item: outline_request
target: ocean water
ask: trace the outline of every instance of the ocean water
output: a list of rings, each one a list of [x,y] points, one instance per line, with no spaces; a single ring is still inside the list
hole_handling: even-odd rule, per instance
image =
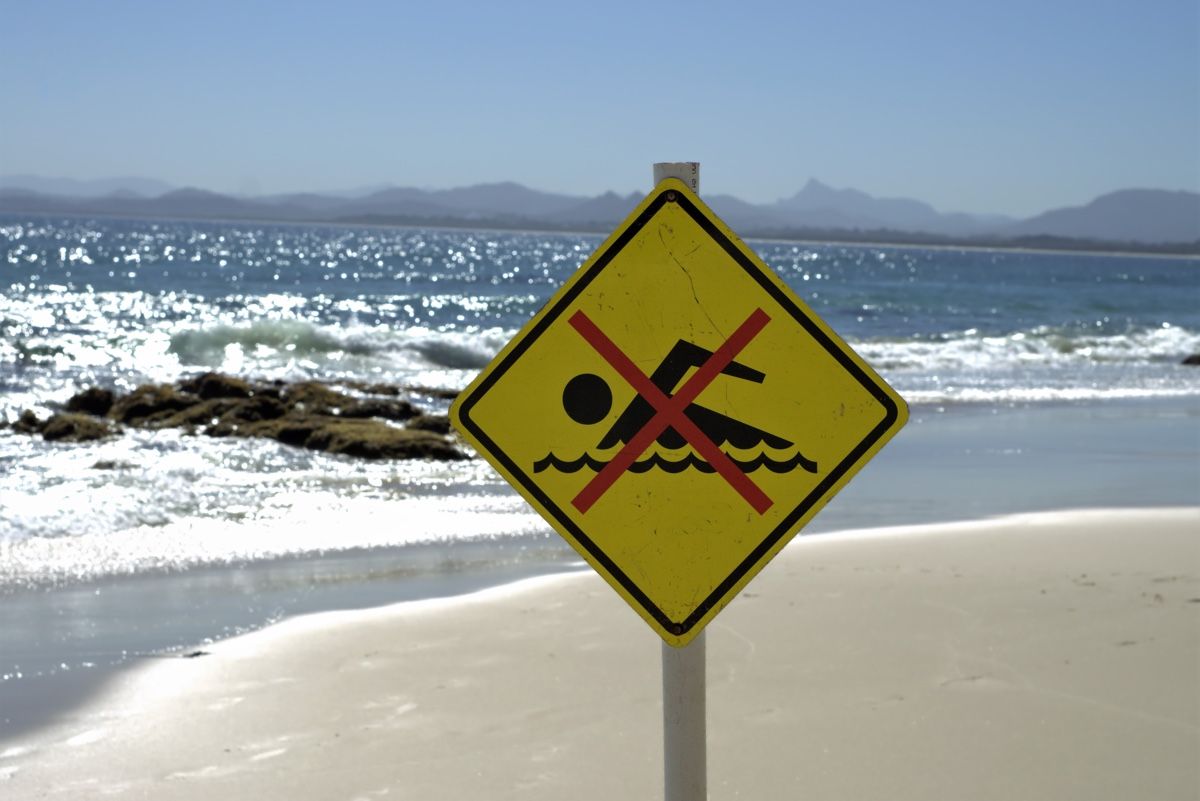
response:
[[[315,453],[274,443],[133,430],[102,443],[64,446],[0,429],[0,609],[11,610],[0,631],[0,703],[4,686],[224,634],[299,611],[342,603],[378,603],[577,564],[573,554],[484,463],[367,462]],[[884,481],[851,487],[818,518],[816,529],[938,519],[1075,505],[1196,503],[1200,370],[1179,363],[1200,349],[1200,260],[1128,256],[753,242],[748,244],[911,403],[914,420],[878,460]],[[232,223],[0,217],[0,419],[14,420],[26,408],[44,416],[86,385],[123,389],[211,370],[268,379],[351,379],[460,390],[601,242],[590,235]],[[168,620],[142,610],[134,633],[121,629],[121,615],[165,597],[179,598]],[[417,389],[415,402],[442,413],[447,403]],[[1004,495],[979,491],[980,482],[1005,485]]]
[[[6,219],[0,227],[0,419],[14,420],[26,408],[44,415],[84,386],[126,388],[210,370],[271,379],[343,378],[461,389],[600,242],[597,236],[553,234],[76,219]],[[118,440],[92,445],[59,445],[0,431],[0,589],[330,551],[423,543],[447,538],[523,536],[544,528],[480,461],[457,464],[360,462],[258,441],[216,440],[180,434],[131,430]],[[1095,402],[1125,398],[1200,398],[1200,371],[1179,366],[1186,354],[1200,353],[1200,260],[1062,254],[753,242],[760,255],[913,405],[935,408]],[[414,400],[442,413],[447,404],[418,392]],[[394,515],[400,502],[406,525],[372,524]],[[336,523],[351,514],[365,523],[349,531]]]

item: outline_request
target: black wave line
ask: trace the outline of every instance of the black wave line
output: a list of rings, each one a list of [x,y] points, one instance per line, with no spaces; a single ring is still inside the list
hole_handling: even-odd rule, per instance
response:
[[[572,461],[562,460],[551,451],[542,459],[537,461],[533,465],[534,472],[539,473],[551,467],[563,473],[574,473],[586,467],[596,472],[600,471],[607,463],[595,459],[586,452],[577,459]]]
[[[750,460],[740,460],[725,454],[743,473],[751,473],[763,468],[776,473],[787,473],[799,468],[814,474],[818,472],[818,464],[798,452],[793,457],[782,461],[775,460],[763,453]],[[695,469],[703,473],[715,473],[717,469],[694,453],[689,453],[679,460],[672,461],[654,452],[649,458],[634,462],[628,471],[641,474],[656,468],[672,474],[680,473],[687,469]],[[574,460],[565,460],[550,452],[532,465],[534,472],[539,473],[551,468],[564,473],[574,473],[586,468],[599,473],[609,462],[599,460],[586,452]]]

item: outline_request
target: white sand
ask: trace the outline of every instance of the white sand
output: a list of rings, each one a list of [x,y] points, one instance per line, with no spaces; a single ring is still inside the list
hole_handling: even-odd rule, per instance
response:
[[[711,799],[1200,799],[1200,513],[1199,509],[1025,515],[980,523],[804,538],[795,542],[709,628],[709,782]],[[365,612],[321,614],[208,647],[208,657],[165,660],[127,673],[64,724],[0,746],[0,798],[279,799],[649,799],[661,797],[660,646],[656,635],[591,573],[528,582],[450,602],[418,602]]]

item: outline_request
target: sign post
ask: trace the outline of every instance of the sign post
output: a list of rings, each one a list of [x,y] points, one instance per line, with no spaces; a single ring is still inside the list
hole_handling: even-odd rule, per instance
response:
[[[655,165],[655,187],[453,403],[449,416],[457,429],[663,639],[665,789],[668,801],[697,801],[706,797],[704,628],[907,421],[906,403],[699,199],[697,163]]]
[[[676,649],[665,641],[661,644],[662,660],[663,743],[664,749],[664,801],[703,801],[707,800],[706,675],[706,636],[702,630],[689,644]],[[654,163],[653,182],[656,186],[669,177],[682,180],[699,195],[699,164],[695,162],[669,163]]]
[[[706,635],[702,631],[688,645],[678,648],[662,643],[664,779],[664,798],[668,801],[704,801],[707,797],[706,735]]]

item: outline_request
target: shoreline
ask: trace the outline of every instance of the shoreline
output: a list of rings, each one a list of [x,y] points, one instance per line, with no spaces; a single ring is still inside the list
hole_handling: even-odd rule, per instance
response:
[[[176,659],[216,643],[259,632],[293,619],[330,612],[370,610],[405,603],[451,599],[529,579],[580,571],[585,565],[563,542],[561,551],[571,556],[526,563],[498,561],[463,565],[448,574],[432,568],[417,572],[411,550],[283,557],[244,565],[208,565],[178,572],[104,577],[65,587],[40,587],[0,596],[7,611],[13,612],[6,643],[16,658],[27,648],[20,678],[0,675],[0,742],[52,725],[123,675],[158,661]],[[98,607],[79,620],[68,620],[66,625],[100,629],[38,655],[36,643],[56,636],[46,630],[63,626],[62,615],[88,606]],[[107,628],[94,620],[111,618]]]
[[[153,528],[135,542],[174,556],[180,567],[9,590],[1,597],[5,621],[0,633],[0,736],[24,731],[68,712],[111,676],[142,663],[312,611],[374,607],[412,598],[452,595],[534,574],[569,570],[580,559],[546,524],[515,537],[454,539],[386,546],[388,530],[412,514],[401,500],[393,507],[373,506],[353,519],[358,538],[371,547],[305,552],[281,551],[273,558],[210,564],[187,556],[203,543],[189,527]],[[1200,416],[1200,408],[1190,399],[1113,401],[1097,404],[1035,404],[994,409],[986,406],[913,407],[911,424],[797,538],[810,539],[835,531],[994,518],[1010,514],[1105,507],[1154,508],[1195,505],[1200,472],[1195,441],[1181,436]],[[231,522],[210,534],[262,544],[251,549],[265,554],[303,539],[311,521],[288,517],[242,525]],[[70,547],[58,555],[68,576],[80,558],[78,544],[62,542]],[[457,533],[471,521],[447,517],[440,524]],[[8,563],[21,563],[20,552],[9,550]],[[25,556],[45,561],[36,549]]]
[[[710,786],[714,798],[739,795],[867,798],[944,797],[1035,798],[1180,797],[1200,786],[1200,691],[1193,678],[1200,651],[1200,553],[1193,542],[1200,506],[1164,509],[1097,509],[1018,514],[982,520],[855,530],[795,539],[710,627]],[[205,646],[202,658],[162,660],[126,670],[59,724],[0,741],[0,784],[13,799],[39,797],[51,790],[189,799],[232,791],[264,798],[317,798],[391,788],[430,798],[565,798],[581,774],[594,797],[650,795],[658,790],[658,639],[597,576],[587,571],[524,580],[449,599],[424,599],[367,610],[316,613]]]

